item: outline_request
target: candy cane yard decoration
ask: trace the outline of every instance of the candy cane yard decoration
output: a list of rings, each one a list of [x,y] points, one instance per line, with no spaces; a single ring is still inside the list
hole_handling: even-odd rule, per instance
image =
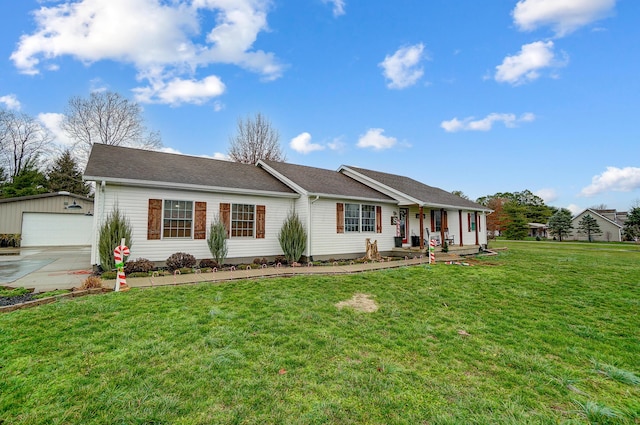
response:
[[[114,291],[126,291],[130,289],[126,283],[126,278],[124,270],[124,257],[129,256],[130,252],[129,248],[125,244],[125,240],[124,238],[121,240],[121,244],[114,249],[114,256],[115,264],[117,271],[116,281]]]
[[[430,239],[429,244],[429,264],[435,264],[435,241],[434,239]]]

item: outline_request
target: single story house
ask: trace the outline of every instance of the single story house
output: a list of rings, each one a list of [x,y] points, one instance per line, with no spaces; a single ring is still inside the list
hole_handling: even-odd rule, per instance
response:
[[[537,223],[528,223],[528,236],[531,237],[547,238],[548,236],[548,226],[547,224]]]
[[[0,199],[0,235],[16,235],[22,246],[54,246],[77,245],[90,245],[91,241],[89,237],[93,228],[93,218],[89,216],[93,213],[94,200],[91,198],[63,191],[59,192]]]
[[[579,224],[585,215],[589,215],[595,219],[602,233],[600,234],[592,235],[592,240],[596,241],[619,242],[623,240],[623,234],[624,220],[626,220],[626,213],[616,213],[609,210],[600,210],[588,208],[577,215],[573,217],[571,222],[573,229],[570,238],[574,240],[580,240],[585,241],[589,239],[586,233],[578,233]]]
[[[342,166],[337,171],[279,162],[263,161],[250,165],[205,158],[129,148],[94,144],[83,178],[96,184],[92,264],[100,264],[97,248],[98,232],[108,215],[117,208],[132,224],[131,259],[144,258],[162,263],[174,252],[187,252],[199,259],[211,257],[206,241],[207,231],[217,217],[226,225],[228,234],[228,262],[251,262],[254,258],[271,257],[283,254],[277,239],[281,226],[290,211],[296,211],[309,235],[304,255],[307,259],[353,258],[365,255],[366,239],[377,242],[379,252],[390,253],[395,247],[395,237],[400,236],[402,246],[408,247],[412,241],[410,236],[418,236],[417,245],[421,247],[431,238],[460,246],[486,246],[486,215],[491,211],[483,206],[440,189],[431,187],[409,178],[350,166]]]

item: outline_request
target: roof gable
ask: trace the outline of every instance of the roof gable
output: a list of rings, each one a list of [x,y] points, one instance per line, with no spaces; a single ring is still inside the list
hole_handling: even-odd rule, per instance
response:
[[[341,166],[339,171],[348,173],[354,177],[374,182],[392,190],[398,196],[413,200],[414,203],[425,206],[450,207],[484,211],[490,211],[490,209],[477,203],[463,198],[446,191],[442,189],[430,186],[415,180],[408,177],[350,166]]]
[[[326,195],[344,198],[375,200],[389,202],[393,202],[394,199],[372,188],[336,171],[325,169],[280,162],[268,161],[259,161],[258,165],[264,167],[266,170],[280,178],[283,178],[298,191],[302,190],[304,195]]]
[[[212,190],[221,189],[288,194],[293,196],[294,192],[289,187],[257,166],[206,158],[100,144],[94,144],[84,174],[85,180],[105,180],[132,184],[151,183],[162,183],[179,187],[200,187]]]
[[[583,211],[572,218],[572,222],[574,222],[580,218],[585,216],[586,215],[591,215],[595,216],[620,228],[621,228],[625,227],[623,225],[608,218],[604,216],[595,210],[591,209],[592,208],[588,208]]]

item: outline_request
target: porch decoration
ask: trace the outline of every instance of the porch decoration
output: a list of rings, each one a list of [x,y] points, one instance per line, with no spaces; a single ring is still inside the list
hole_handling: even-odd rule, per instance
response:
[[[114,249],[114,254],[115,266],[117,270],[116,282],[115,284],[114,291],[126,291],[130,289],[126,283],[126,276],[124,270],[124,257],[129,256],[130,252],[129,248],[125,244],[125,239],[123,238],[119,246]]]
[[[429,244],[429,264],[435,264],[435,241],[434,239],[430,239]]]

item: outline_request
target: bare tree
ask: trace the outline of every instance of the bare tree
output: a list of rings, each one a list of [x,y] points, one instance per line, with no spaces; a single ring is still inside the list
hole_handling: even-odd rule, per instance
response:
[[[0,110],[0,168],[4,169],[8,176],[11,180],[18,175],[29,166],[33,166],[38,163],[40,157],[44,156],[51,151],[54,137],[39,121],[29,115],[19,112]]]
[[[148,131],[143,120],[141,107],[135,102],[130,101],[117,93],[109,91],[104,92],[92,92],[89,98],[73,97],[69,100],[62,126],[67,135],[75,141],[75,150],[82,160],[86,159],[94,143],[99,143],[117,146],[127,146],[148,149],[156,148],[161,146],[160,133]]]
[[[280,146],[279,139],[279,132],[272,126],[271,122],[260,113],[258,113],[253,117],[247,117],[245,121],[240,117],[237,122],[237,134],[230,138],[230,146],[228,152],[229,157],[236,162],[251,164],[255,164],[259,160],[282,161],[286,161],[286,157]]]

